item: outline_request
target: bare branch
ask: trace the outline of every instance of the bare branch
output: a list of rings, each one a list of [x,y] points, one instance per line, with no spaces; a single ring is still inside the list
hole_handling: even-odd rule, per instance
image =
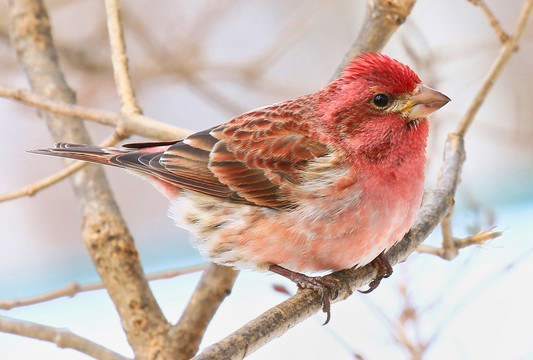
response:
[[[88,166],[71,176],[75,194],[80,203],[83,215],[83,239],[90,256],[118,311],[128,340],[134,351],[140,358],[151,358],[150,354],[159,353],[163,335],[168,329],[169,325],[157,303],[144,276],[133,240],[121,215],[101,168],[94,166]],[[57,54],[52,40],[50,24],[47,12],[41,0],[9,0],[9,8],[11,41],[17,52],[17,56],[25,71],[33,89],[38,94],[49,97],[55,101],[73,104],[75,100],[74,94],[67,84],[57,62]],[[45,119],[55,140],[79,143],[92,143],[90,138],[81,121],[41,111],[40,116]]]
[[[436,255],[448,260],[451,260],[457,256],[459,252],[453,237],[452,226],[453,205],[452,205],[443,219],[441,223],[441,230],[443,239],[442,244],[440,248],[430,246],[422,244],[417,249],[418,252],[424,253],[428,253]]]
[[[0,87],[0,96],[13,99],[40,109],[56,114],[78,119],[91,120],[106,125],[111,125],[116,127],[116,132],[103,142],[99,146],[113,146],[126,137],[135,134],[144,136],[159,140],[172,140],[182,138],[191,133],[189,131],[174,127],[148,118],[142,115],[137,114],[127,115],[119,115],[111,112],[95,109],[54,101],[28,90],[16,89],[11,89]],[[4,194],[0,194],[0,202],[8,201],[22,197],[35,195],[38,192],[68,177],[88,164],[84,162],[77,162],[70,165],[57,173],[17,190],[12,191]]]
[[[402,310],[397,319],[390,318],[387,323],[391,326],[392,337],[394,338],[396,342],[410,354],[410,358],[414,360],[422,360],[425,352],[431,344],[431,342],[425,341],[420,338],[418,330],[420,326],[418,313],[408,294],[406,283],[401,283],[399,286],[399,294],[403,303]],[[407,326],[412,325],[412,332]],[[382,317],[389,318],[384,313]],[[376,306],[375,308],[382,310]]]
[[[170,329],[168,336],[167,342],[173,349],[173,353],[176,359],[189,359],[196,354],[200,343],[206,329],[211,320],[221,303],[230,293],[238,272],[229,267],[211,264],[204,272],[187,306],[178,323]]]
[[[118,0],[105,0],[109,38],[111,47],[113,71],[118,92],[121,102],[121,113],[130,115],[135,114],[141,114],[142,112],[137,102],[131,81],[128,69],[128,61],[125,48],[125,45],[119,10]]]
[[[361,30],[357,38],[339,66],[333,78],[338,78],[348,63],[360,53],[369,52],[380,52],[397,28],[405,22],[417,0],[367,0],[367,13],[365,21]]]
[[[510,38],[503,44],[499,55],[494,62],[491,68],[487,74],[483,83],[474,100],[470,105],[467,111],[461,121],[456,131],[459,135],[464,135],[471,124],[474,118],[489,92],[492,88],[496,80],[499,76],[505,65],[517,47],[518,41],[526,25],[533,6],[533,0],[526,0],[523,7],[516,24],[514,32]]]
[[[9,310],[16,307],[29,306],[63,297],[73,297],[79,293],[104,289],[104,286],[101,282],[89,284],[81,285],[78,283],[73,283],[61,288],[51,291],[47,293],[23,299],[18,299],[7,301],[0,301],[0,309]],[[194,266],[147,275],[146,278],[149,281],[172,278],[181,275],[201,271],[207,268],[208,263]]]
[[[479,245],[483,244],[488,241],[502,235],[502,233],[497,231],[492,231],[492,229],[484,231],[480,231],[474,235],[463,238],[451,238],[451,240],[445,248],[444,244],[443,247],[436,247],[425,245],[420,245],[417,250],[417,251],[421,253],[425,253],[438,256],[446,260],[451,260],[458,255],[458,250],[472,245]]]
[[[30,106],[56,114],[78,119],[87,120],[115,127],[124,138],[134,134],[162,141],[180,139],[190,134],[190,131],[171,126],[138,114],[118,114],[103,110],[85,107],[73,104],[64,103],[47,98],[29,90],[19,89],[12,89],[0,87],[0,97],[9,98]]]
[[[454,238],[456,245],[459,249],[472,245],[481,245],[489,240],[493,239],[502,235],[503,232],[493,231],[493,229],[489,229],[484,231],[479,231],[475,234],[461,239]]]
[[[484,0],[467,0],[474,5],[479,7],[484,13],[487,17],[491,26],[493,27],[502,44],[503,44],[507,41],[509,37],[502,28],[498,20],[490,9],[487,5]]]
[[[443,241],[442,245],[443,249],[447,252],[450,259],[457,256],[458,252],[453,239],[452,222],[453,210],[454,208],[452,204],[449,209],[447,213],[441,223],[441,230],[443,238]]]
[[[6,95],[19,100],[25,100],[59,112],[69,112],[81,118],[91,118],[96,121],[111,124],[117,127],[117,132],[123,136],[131,135],[131,130],[136,125],[136,121],[142,125],[147,125],[143,118],[139,115],[140,111],[136,102],[127,69],[127,62],[116,1],[107,1],[107,6],[109,21],[109,25],[113,56],[113,66],[115,70],[115,77],[122,103],[121,114],[127,116],[118,116],[113,114],[76,107],[71,105],[67,107],[62,105],[55,104],[46,99],[40,98],[31,92],[13,91],[2,91]],[[191,302],[189,310],[175,328],[174,337],[170,336],[168,343],[171,347],[165,352],[173,352],[172,347],[183,346],[193,349],[191,356],[197,351],[197,347],[212,316],[224,298],[229,292],[237,274],[233,270],[212,265],[200,284],[198,289],[204,289],[195,293],[191,301],[196,300],[200,297],[209,295],[203,303]],[[153,131],[153,122],[141,130],[143,135]],[[138,355],[135,344],[130,339],[130,343]],[[224,296],[212,296],[218,293],[224,294]],[[186,337],[189,341],[183,342],[182,337]]]
[[[102,360],[128,360],[129,358],[125,357],[106,348],[87,339],[73,333],[65,329],[51,327],[24,321],[11,319],[0,315],[0,331],[22,336],[46,341],[54,343],[61,348],[71,348],[94,358]]]
[[[486,231],[479,231],[474,235],[461,239],[453,237],[452,224],[453,206],[451,206],[442,221],[441,224],[442,235],[443,239],[441,248],[422,244],[417,248],[417,252],[430,254],[438,256],[446,260],[452,260],[459,254],[459,250],[470,245],[480,245],[491,239],[501,236],[502,232],[495,232],[490,229]]]

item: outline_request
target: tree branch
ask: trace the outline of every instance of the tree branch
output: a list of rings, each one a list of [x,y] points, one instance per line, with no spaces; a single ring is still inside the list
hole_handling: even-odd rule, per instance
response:
[[[463,117],[456,131],[459,134],[464,135],[468,129],[478,111],[504,67],[513,53],[517,48],[518,41],[527,23],[533,4],[533,0],[526,0],[523,7],[516,24],[514,32],[512,35],[503,45],[498,56],[487,74],[479,91]]]
[[[230,268],[211,264],[204,273],[187,307],[176,326],[172,327],[165,337],[166,345],[162,348],[161,356],[169,358],[180,357],[187,360],[196,353],[206,328],[214,315],[220,304],[230,292],[238,273]],[[136,101],[127,66],[127,59],[119,12],[118,0],[105,0],[106,6],[115,80],[122,104],[121,109],[121,114],[139,114],[141,110]],[[208,87],[203,86],[204,91],[209,94]],[[199,78],[193,83],[199,86]]]
[[[486,231],[478,231],[476,234],[460,239],[453,237],[452,222],[453,206],[451,206],[442,221],[441,220],[442,243],[441,247],[437,247],[421,244],[417,249],[418,252],[425,253],[438,256],[446,260],[451,260],[458,256],[460,249],[473,245],[480,245],[489,240],[493,239],[502,235],[502,232],[493,231],[490,229]]]
[[[493,239],[502,235],[502,232],[493,231],[490,229],[486,231],[479,231],[475,234],[464,238],[459,238],[451,237],[449,242],[447,246],[443,245],[442,247],[435,247],[422,244],[416,250],[421,253],[425,253],[438,256],[446,260],[451,260],[458,255],[458,250],[472,245],[479,245],[483,244],[489,240]]]
[[[22,89],[11,89],[0,87],[0,97],[9,98],[30,106],[56,114],[78,119],[87,120],[119,128],[123,137],[128,137],[131,135],[138,135],[153,139],[164,141],[180,139],[190,134],[190,131],[171,126],[138,114],[118,114],[108,111],[55,101],[31,91]]]
[[[180,138],[186,136],[188,132],[159,123],[139,115],[140,111],[135,98],[127,68],[127,60],[118,11],[118,3],[112,0],[106,3],[113,58],[113,65],[118,91],[122,102],[121,115],[117,115],[109,112],[85,108],[70,104],[57,103],[30,91],[20,90],[0,89],[0,95],[18,100],[53,112],[78,118],[91,120],[108,125],[114,125],[117,129],[117,134],[125,138],[133,133],[164,140]],[[174,329],[173,335],[168,342],[172,346],[162,352],[173,352],[172,347],[181,346],[189,347],[196,342],[196,349],[190,356],[194,355],[203,333],[211,318],[225,296],[210,296],[209,301],[191,303],[199,297],[219,293],[228,294],[238,272],[225,268],[221,271],[219,266],[212,264],[202,279],[197,289],[204,289],[194,294],[190,304],[182,320]],[[24,189],[8,194],[3,198],[9,199],[19,196],[33,194],[42,188],[62,179],[84,165],[76,164],[62,172]],[[131,346],[140,357],[143,351],[139,351],[129,337]],[[200,321],[190,321],[194,314],[202,314]],[[190,341],[184,344],[180,337],[187,337]],[[119,304],[115,303],[120,313]],[[123,322],[127,320],[121,315]]]
[[[401,25],[405,22],[417,0],[367,0],[367,12],[365,21],[361,30],[356,40],[348,51],[334,76],[335,79],[340,76],[346,65],[350,63],[352,59],[362,53],[369,52],[380,52],[397,29]]]
[[[492,26],[500,40],[503,45],[507,41],[509,37],[502,28],[498,20],[490,9],[484,1],[485,0],[467,0],[474,5],[479,7],[484,13],[487,17],[491,26]]]
[[[113,70],[116,85],[121,101],[121,113],[130,115],[135,114],[143,113],[138,104],[132,84],[130,75],[128,69],[128,58],[127,58],[119,7],[118,0],[106,0],[105,2],[110,43],[111,49]]]
[[[168,334],[167,343],[170,348],[172,348],[173,358],[186,360],[195,355],[197,351],[206,329],[221,303],[230,293],[238,272],[229,267],[211,264],[204,272],[187,306],[178,323],[172,327]]]
[[[81,205],[83,216],[83,239],[90,256],[118,311],[128,340],[136,355],[140,359],[150,358],[160,350],[162,341],[158,341],[168,329],[169,325],[155,300],[144,276],[133,240],[116,204],[101,168],[96,166],[88,166],[71,177],[75,193]],[[41,0],[10,0],[10,33],[12,44],[16,48],[18,57],[35,92],[60,102],[75,103],[74,93],[67,85],[57,62],[57,56],[52,38],[48,15]],[[79,143],[92,143],[81,121],[41,111],[40,115],[44,118],[55,140]]]
[[[0,331],[22,336],[46,341],[54,343],[61,348],[71,348],[94,358],[102,360],[128,360],[129,358],[123,356],[87,339],[73,333],[65,329],[50,327],[34,323],[18,320],[11,319],[0,315]]]
[[[64,287],[42,294],[22,299],[8,300],[0,301],[0,309],[9,310],[13,308],[32,305],[56,299],[62,297],[73,297],[79,293],[103,289],[106,287],[100,282],[89,284],[81,285],[78,283],[72,283]],[[173,270],[166,271],[159,273],[147,275],[146,278],[149,281],[172,278],[181,275],[204,270],[208,267],[208,263],[200,265]]]

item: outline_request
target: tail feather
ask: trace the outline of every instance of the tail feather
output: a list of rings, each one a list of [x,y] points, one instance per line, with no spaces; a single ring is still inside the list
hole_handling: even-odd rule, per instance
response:
[[[146,143],[129,145],[118,148],[79,144],[63,143],[56,143],[54,148],[35,149],[27,152],[67,158],[85,161],[122,168],[148,179],[170,199],[174,199],[184,189],[200,193],[217,198],[242,203],[257,204],[243,198],[219,180],[209,168],[209,152],[203,149],[201,154],[194,146],[186,144],[181,141],[168,142]],[[169,148],[173,150],[169,156],[173,157],[173,161],[163,161],[164,157],[168,155]],[[191,147],[190,151],[184,152],[182,147]],[[198,143],[204,147],[206,142]]]
[[[109,160],[114,156],[128,152],[117,148],[105,148],[94,145],[63,143],[56,143],[54,148],[30,150],[27,152],[38,154],[54,156],[67,158],[86,161],[95,163],[111,165],[118,166]]]

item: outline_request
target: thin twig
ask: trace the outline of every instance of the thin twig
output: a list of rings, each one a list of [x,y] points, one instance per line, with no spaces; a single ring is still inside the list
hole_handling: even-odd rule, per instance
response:
[[[125,357],[102,346],[63,328],[56,328],[30,322],[12,319],[4,316],[0,316],[0,331],[22,336],[46,341],[54,343],[61,348],[71,348],[94,358],[102,360],[128,360],[129,358]]]
[[[30,106],[56,114],[84,120],[88,120],[117,128],[124,138],[134,134],[161,141],[172,140],[178,140],[190,134],[190,131],[179,128],[166,124],[160,122],[138,114],[118,114],[108,111],[55,101],[40,95],[30,90],[20,89],[11,89],[0,86],[0,97],[9,98]]]
[[[458,255],[458,248],[455,241],[453,237],[452,226],[453,204],[449,209],[447,213],[441,222],[441,231],[443,240],[441,247],[434,247],[422,244],[417,249],[418,252],[423,253],[427,253],[439,256],[447,260],[451,260]]]
[[[383,323],[388,329],[393,340],[401,347],[411,354],[411,360],[420,359],[424,352],[432,345],[432,341],[423,341],[419,335],[419,329],[420,325],[419,318],[419,312],[412,302],[408,294],[407,281],[403,281],[398,288],[399,296],[403,301],[402,310],[397,319],[389,315],[383,308],[367,297],[362,298],[366,305]],[[408,323],[412,324],[412,332],[408,327]]]
[[[128,69],[128,61],[125,48],[125,45],[119,10],[118,0],[105,0],[109,38],[111,48],[113,71],[115,77],[115,81],[119,96],[121,100],[121,113],[130,115],[135,114],[141,114],[142,112],[137,102]]]
[[[22,299],[0,301],[0,309],[9,310],[13,308],[32,305],[56,299],[62,297],[73,297],[79,293],[104,289],[104,285],[100,282],[96,283],[82,285],[78,283],[72,283],[64,287],[42,294]],[[198,265],[185,268],[177,269],[154,274],[150,274],[146,276],[147,281],[151,281],[171,278],[185,274],[201,271],[207,268],[208,263]]]
[[[526,25],[533,6],[533,0],[526,0],[520,14],[513,34],[503,45],[499,55],[494,62],[491,68],[487,74],[479,91],[463,117],[456,131],[457,134],[464,135],[468,129],[478,111],[501,72],[516,48],[520,37],[521,36]]]
[[[442,247],[445,253],[448,252],[447,256],[451,259],[455,257],[458,253],[453,237],[452,222],[454,205],[451,205],[447,213],[443,219],[441,223],[441,231],[443,239],[442,243]]]
[[[479,7],[483,11],[487,17],[491,26],[492,26],[500,40],[503,45],[507,41],[509,37],[506,33],[502,28],[498,20],[494,14],[483,0],[467,0],[474,5]]]
[[[398,344],[406,350],[410,354],[410,358],[414,360],[422,360],[424,353],[432,343],[420,339],[420,327],[419,316],[413,303],[408,294],[407,283],[404,282],[399,285],[399,295],[403,301],[402,310],[397,319],[393,319],[391,318],[388,324],[392,325],[392,336]],[[413,331],[409,331],[409,325],[412,330]]]
[[[458,249],[460,249],[472,245],[478,245],[483,244],[489,240],[493,239],[502,235],[502,232],[497,231],[493,231],[491,229],[484,231],[479,231],[475,234],[464,238],[454,238],[455,244]]]
[[[425,253],[438,256],[446,260],[451,260],[458,255],[458,250],[473,245],[481,245],[490,240],[502,235],[502,233],[497,231],[493,231],[491,229],[484,231],[480,231],[473,235],[463,238],[458,238],[450,237],[448,241],[441,247],[435,247],[422,244],[416,250],[421,253]]]

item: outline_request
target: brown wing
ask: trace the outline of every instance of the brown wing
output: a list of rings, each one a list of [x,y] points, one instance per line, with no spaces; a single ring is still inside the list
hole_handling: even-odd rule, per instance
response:
[[[296,175],[298,169],[302,168],[309,160],[328,154],[330,150],[326,145],[308,138],[306,124],[302,125],[299,113],[290,108],[290,102],[253,111],[240,116],[226,124],[191,135],[182,141],[169,147],[161,157],[159,161],[163,167],[179,177],[185,176],[205,184],[208,189],[222,183],[229,191],[230,200],[245,202],[256,205],[278,208],[290,207],[294,205],[285,194],[283,185],[288,181],[295,183],[299,181]]]
[[[54,149],[43,149],[32,151],[38,153],[66,157],[121,167],[160,179],[179,188],[188,189],[211,196],[232,201],[275,208],[289,208],[294,206],[285,192],[287,183],[299,183],[298,170],[303,168],[310,160],[332,152],[327,146],[311,139],[308,135],[308,114],[305,110],[305,102],[295,106],[293,102],[286,102],[246,113],[223,125],[193,134],[181,141],[171,142],[126,144],[121,148],[103,148],[92,145],[80,145],[63,143],[57,144]]]
[[[192,148],[180,141],[159,142],[127,144],[120,148],[104,148],[94,145],[62,143],[57,143],[54,148],[33,150],[28,152],[62,157],[86,161],[123,168],[162,180],[177,187],[197,191],[215,197],[237,201],[247,202],[219,181],[207,167],[209,152],[205,151],[198,157],[197,149]],[[187,157],[171,169],[167,169],[161,162],[166,150],[171,146],[176,150],[182,147],[187,148]],[[193,161],[198,158],[205,157],[206,161]]]
[[[208,136],[209,129],[192,135],[181,141],[154,143],[141,143],[125,144],[124,148],[135,150],[113,156],[109,160],[110,164],[129,169],[153,176],[178,187],[202,193],[210,196],[242,202],[247,202],[219,181],[207,167],[209,160],[209,151],[188,145],[185,141],[200,137],[204,134]],[[169,156],[175,158],[171,165],[166,163]],[[168,155],[170,151],[173,155]]]

